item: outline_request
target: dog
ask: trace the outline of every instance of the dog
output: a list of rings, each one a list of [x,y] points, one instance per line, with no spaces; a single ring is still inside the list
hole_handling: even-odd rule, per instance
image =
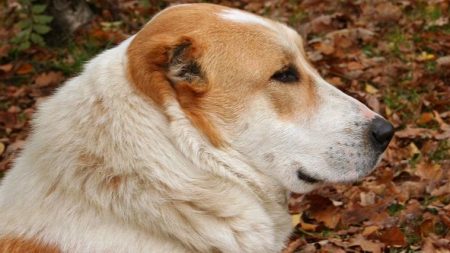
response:
[[[135,35],[91,60],[80,75],[68,81],[39,107],[33,121],[33,131],[17,160],[2,182],[0,190],[0,252],[91,253],[153,252],[157,253],[206,252],[281,252],[292,228],[286,204],[288,192],[306,193],[326,183],[353,182],[372,172],[395,131],[390,123],[358,101],[346,95],[325,81],[307,60],[302,39],[294,30],[283,24],[239,10],[211,4],[185,4],[170,7],[157,14]]]

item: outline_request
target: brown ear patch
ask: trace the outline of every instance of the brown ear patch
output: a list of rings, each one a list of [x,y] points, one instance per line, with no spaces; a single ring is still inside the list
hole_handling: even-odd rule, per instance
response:
[[[132,84],[146,96],[152,99],[157,104],[162,107],[169,97],[174,97],[174,92],[166,75],[167,68],[169,60],[169,53],[171,46],[174,42],[172,36],[160,35],[158,36],[152,36],[144,40],[143,36],[138,36],[133,40],[128,49],[128,73]]]
[[[218,148],[226,146],[221,136],[214,125],[208,119],[205,114],[206,109],[204,107],[202,103],[203,98],[205,90],[198,86],[193,86],[199,89],[192,89],[192,85],[185,83],[180,83],[175,86],[176,91],[177,99],[181,107],[186,115],[197,129],[200,129],[204,135],[208,138],[212,145]]]
[[[191,39],[185,38],[183,42],[177,46],[172,50],[168,68],[168,77],[176,86],[176,83],[184,81],[193,84],[193,86],[198,85],[202,81],[203,77],[200,65],[198,64],[197,60],[199,56],[199,51],[196,45],[194,45]]]
[[[143,33],[139,35],[133,40],[128,49],[128,68],[129,76],[133,85],[146,96],[150,98],[159,106],[164,109],[165,103],[171,99],[177,99],[184,112],[191,121],[195,127],[199,129],[210,141],[214,146],[219,147],[223,146],[223,141],[214,125],[209,121],[202,110],[201,100],[208,89],[207,81],[202,73],[200,65],[196,61],[200,56],[204,48],[191,38],[187,36],[180,36],[177,38],[165,34],[153,35],[149,35],[146,39]]]
[[[32,239],[28,239],[17,237],[4,237],[0,239],[0,253],[61,253],[61,251],[56,247],[48,244],[42,243],[36,240]]]

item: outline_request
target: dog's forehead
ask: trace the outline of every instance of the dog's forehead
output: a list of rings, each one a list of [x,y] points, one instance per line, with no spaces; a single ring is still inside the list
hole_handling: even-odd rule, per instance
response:
[[[160,23],[162,30],[172,29],[178,32],[182,30],[199,33],[204,33],[209,37],[212,31],[216,36],[221,36],[213,30],[217,29],[221,29],[220,35],[233,34],[232,38],[237,38],[236,30],[240,36],[252,36],[257,32],[264,36],[259,37],[269,39],[264,42],[274,42],[279,45],[290,51],[302,44],[301,39],[295,30],[281,23],[244,11],[222,6],[207,4],[183,4],[172,6],[160,12],[148,24]],[[153,22],[159,20],[164,22]]]
[[[263,26],[271,30],[275,30],[277,28],[276,27],[273,23],[266,20],[256,15],[242,11],[235,9],[224,9],[218,13],[217,12],[218,16],[225,20],[227,20],[238,23],[249,24],[254,24]]]

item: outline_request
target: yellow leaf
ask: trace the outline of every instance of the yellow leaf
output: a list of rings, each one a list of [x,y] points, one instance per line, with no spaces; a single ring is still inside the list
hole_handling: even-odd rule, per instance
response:
[[[412,142],[408,145],[408,149],[409,151],[411,156],[412,156],[416,154],[420,154],[420,150],[417,147],[414,142]]]
[[[297,227],[295,226],[300,223],[300,214],[296,214],[291,216],[292,222],[293,227]]]
[[[5,150],[5,144],[1,142],[0,143],[0,155],[2,155]]]
[[[421,54],[417,56],[417,60],[420,61],[426,61],[433,60],[435,57],[435,55],[427,53],[428,52],[422,52]]]
[[[373,86],[369,84],[366,84],[365,87],[365,92],[369,93],[370,94],[374,94],[378,93],[378,89]]]
[[[374,225],[370,226],[365,227],[362,233],[363,236],[368,236],[379,230],[379,227]]]
[[[393,112],[392,111],[387,105],[385,108],[385,112],[387,116],[391,116]]]

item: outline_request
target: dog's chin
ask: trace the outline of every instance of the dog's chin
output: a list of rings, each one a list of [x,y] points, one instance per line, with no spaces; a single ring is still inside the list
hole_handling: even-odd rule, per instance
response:
[[[308,193],[314,190],[319,188],[336,184],[351,184],[360,181],[369,174],[373,171],[373,167],[372,169],[365,170],[365,172],[358,172],[354,170],[349,170],[344,172],[340,174],[336,174],[335,176],[325,176],[317,175],[313,177],[304,173],[297,172],[298,181],[297,185],[288,190],[292,193],[299,194],[303,194]]]

